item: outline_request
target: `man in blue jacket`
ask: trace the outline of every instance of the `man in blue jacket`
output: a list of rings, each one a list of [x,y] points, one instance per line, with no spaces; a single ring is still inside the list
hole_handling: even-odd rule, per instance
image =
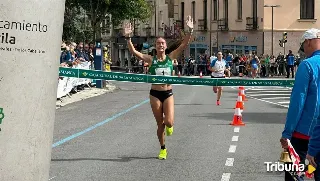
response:
[[[312,54],[311,58],[312,60],[307,59],[304,61],[310,61],[310,63],[314,70],[314,83],[317,88],[320,89],[320,82],[319,78],[320,68],[320,30],[319,30],[314,34],[309,36],[313,38],[312,40],[307,40],[303,43],[304,51],[307,55],[308,55]],[[317,118],[316,116],[317,122],[317,123],[314,129],[309,142],[308,149],[308,153],[307,158],[312,165],[317,168],[317,173],[319,173],[320,171],[320,118],[319,113]],[[315,92],[315,96],[318,103],[318,107],[315,107],[315,110],[319,111],[319,106],[320,90],[317,90],[317,92]],[[316,181],[320,180],[320,176],[316,177]]]
[[[292,78],[294,78],[294,69],[295,57],[292,52],[292,50],[289,50],[289,54],[286,56],[287,64],[286,68],[287,74],[287,78],[289,78],[290,74],[290,69],[291,71]]]
[[[310,29],[303,34],[301,42],[301,50],[304,51],[308,58],[304,61],[300,63],[295,80],[294,86],[291,94],[290,103],[287,115],[285,127],[280,140],[282,147],[286,149],[288,148],[287,138],[292,144],[292,145],[299,156],[302,163],[305,163],[307,152],[312,156],[316,156],[318,149],[312,149],[315,148],[320,148],[319,129],[317,135],[311,139],[309,149],[311,150],[308,150],[309,139],[317,122],[319,114],[320,103],[319,105],[320,92],[320,30],[316,29]],[[320,168],[318,167],[315,172],[315,180],[320,181]],[[292,177],[287,171],[285,174],[285,181],[290,181],[294,179]],[[301,176],[300,180],[304,180]]]

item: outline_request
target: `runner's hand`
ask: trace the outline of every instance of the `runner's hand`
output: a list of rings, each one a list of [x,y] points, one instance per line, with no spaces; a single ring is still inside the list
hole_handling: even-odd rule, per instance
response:
[[[189,29],[193,29],[194,23],[193,25],[193,20],[190,15],[188,17],[187,15],[186,25],[187,25]]]
[[[131,33],[132,33],[134,28],[132,27],[131,23],[124,23],[123,26],[123,36],[128,37],[129,37]]]
[[[282,146],[283,147],[281,148],[288,149],[288,142],[286,138],[282,138],[281,137],[280,142]]]

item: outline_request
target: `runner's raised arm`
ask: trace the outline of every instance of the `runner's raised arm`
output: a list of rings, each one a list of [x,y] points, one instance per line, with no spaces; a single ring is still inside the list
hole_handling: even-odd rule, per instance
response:
[[[173,61],[173,59],[177,59],[182,52],[184,50],[185,50],[189,43],[192,36],[193,30],[193,20],[190,15],[189,17],[188,15],[187,19],[186,24],[189,29],[189,33],[184,37],[184,39],[179,47],[175,50],[169,54],[169,56]]]
[[[125,24],[124,25],[123,30],[123,34],[126,38],[128,44],[128,48],[131,53],[135,56],[141,60],[142,60],[148,63],[151,63],[152,57],[152,56],[145,54],[143,54],[135,49],[131,40],[131,37],[130,36],[133,30],[132,25],[131,27],[131,23],[127,23]]]

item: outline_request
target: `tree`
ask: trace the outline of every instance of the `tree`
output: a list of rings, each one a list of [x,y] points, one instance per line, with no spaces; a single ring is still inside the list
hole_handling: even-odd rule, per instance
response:
[[[87,40],[92,38],[92,32],[90,26],[89,28],[89,32],[87,27],[86,29],[86,22],[85,20],[89,18],[86,15],[86,11],[81,7],[79,5],[76,0],[66,0],[65,12],[64,14],[63,35],[63,40],[68,41],[74,41],[74,42]]]
[[[92,39],[95,40],[99,38],[101,34],[100,29],[100,25],[103,20],[107,14],[111,14],[112,20],[113,25],[119,25],[123,20],[130,19],[130,20],[134,19],[143,21],[148,19],[152,13],[152,7],[149,3],[144,0],[67,0],[66,5],[69,9],[74,8],[84,9],[90,21],[90,25],[92,29],[93,35]],[[66,25],[70,25],[72,29],[72,24],[70,20]],[[69,17],[73,15],[67,15],[67,21]],[[66,13],[70,12],[66,8]],[[68,29],[64,26],[64,30]],[[72,17],[71,20],[75,20]]]
[[[152,5],[148,3],[144,0],[111,0],[112,2],[110,5],[108,13],[112,14],[112,19],[113,25],[118,25],[124,20],[134,20],[132,19],[144,21],[149,19],[152,15],[152,9],[153,9]]]

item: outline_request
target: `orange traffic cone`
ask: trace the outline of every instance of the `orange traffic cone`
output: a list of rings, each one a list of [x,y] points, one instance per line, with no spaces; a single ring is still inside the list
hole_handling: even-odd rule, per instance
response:
[[[232,123],[230,123],[230,125],[237,126],[242,126],[246,125],[242,122],[242,116],[240,108],[236,108],[235,111]]]
[[[243,103],[241,94],[239,91],[238,96],[238,98],[235,106],[235,110],[237,108],[239,108],[242,112],[244,108],[244,103]]]
[[[202,78],[202,71],[200,71],[200,78]]]
[[[239,88],[239,92],[240,92],[242,97],[242,101],[248,101],[246,98],[245,94],[245,90],[243,86],[240,86]]]

